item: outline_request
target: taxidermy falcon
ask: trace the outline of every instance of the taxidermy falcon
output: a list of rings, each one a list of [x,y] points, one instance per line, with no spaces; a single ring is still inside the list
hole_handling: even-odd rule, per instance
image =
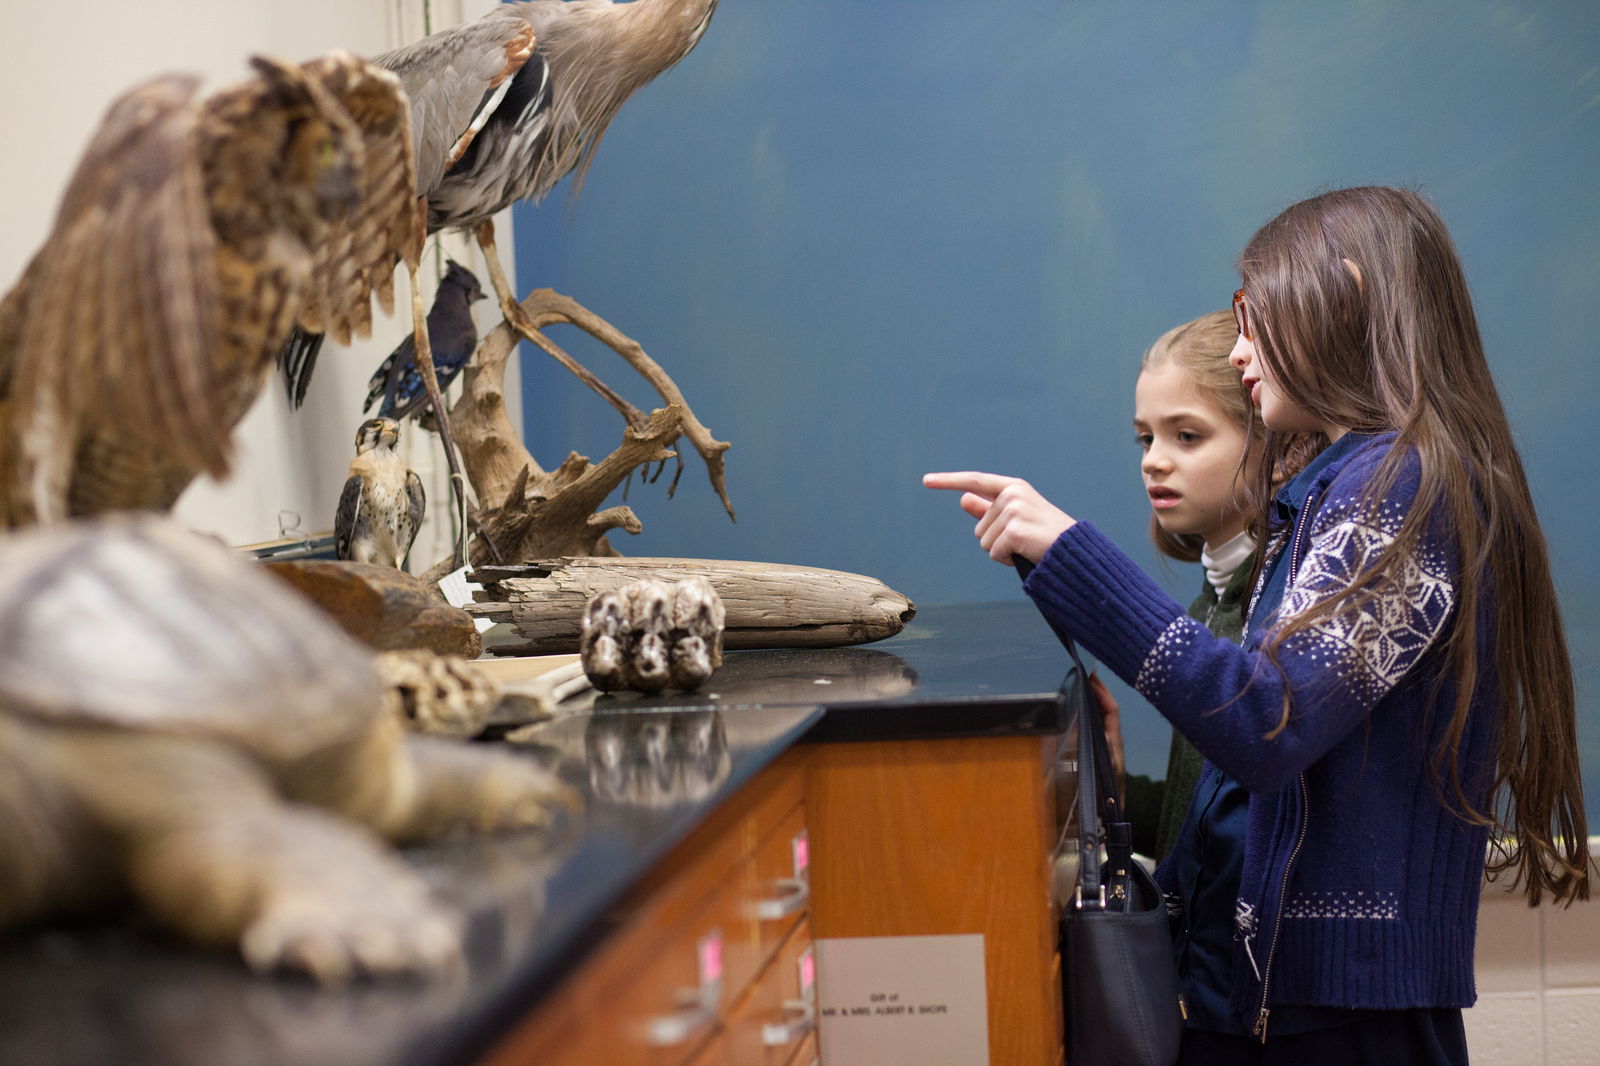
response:
[[[515,323],[522,314],[494,249],[493,216],[519,200],[539,201],[571,172],[576,196],[609,124],[632,95],[689,53],[699,43],[719,0],[530,0],[497,5],[481,18],[373,58],[373,62],[397,74],[411,99],[418,197],[427,203],[427,233],[445,230],[476,233],[503,313]],[[280,359],[292,402],[298,406],[311,376],[321,338],[295,335]]]
[[[447,260],[447,268],[425,321],[440,390],[446,389],[461,372],[477,347],[478,334],[470,306],[485,297],[477,276],[455,262]],[[408,334],[371,377],[363,410],[368,412],[381,397],[378,415],[401,422],[430,403],[415,361],[415,334]]]
[[[166,510],[198,473],[226,476],[231,461],[230,435],[258,394],[285,339],[296,323],[344,337],[370,331],[372,293],[391,308],[393,263],[420,255],[421,233],[414,207],[408,102],[395,77],[344,52],[300,66],[256,57],[254,78],[198,101],[196,77],[164,76],[137,87],[113,103],[69,183],[51,235],[0,305],[0,526],[29,525],[111,510]]]
[[[349,475],[342,492],[335,518],[335,546],[338,559],[400,568],[420,527],[425,509],[424,489],[420,479],[393,449],[399,438],[398,422],[382,417],[367,420],[359,427],[355,440],[357,454],[349,466]]]

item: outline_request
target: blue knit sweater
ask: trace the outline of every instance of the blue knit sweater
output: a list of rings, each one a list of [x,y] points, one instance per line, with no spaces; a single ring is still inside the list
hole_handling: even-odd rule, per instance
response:
[[[1417,486],[1416,460],[1374,516],[1361,497],[1394,437],[1348,434],[1329,448],[1278,497],[1282,526],[1267,548],[1283,590],[1258,600],[1244,646],[1211,635],[1088,522],[1078,522],[1054,543],[1024,585],[1042,611],[1157,707],[1214,765],[1250,791],[1231,998],[1233,1008],[1263,1031],[1273,1004],[1301,1004],[1354,1008],[1463,1007],[1472,1005],[1475,922],[1488,833],[1447,811],[1430,771],[1431,754],[1450,718],[1455,689],[1436,651],[1455,618],[1455,553],[1452,540],[1438,527],[1374,596],[1284,643],[1275,662],[1257,649],[1276,621],[1305,610],[1349,583],[1392,541]],[[1486,673],[1462,745],[1463,778],[1485,799],[1494,764],[1495,725]],[[1480,617],[1479,662],[1492,663],[1492,634]],[[1280,720],[1285,692],[1293,707],[1286,727],[1270,739]]]

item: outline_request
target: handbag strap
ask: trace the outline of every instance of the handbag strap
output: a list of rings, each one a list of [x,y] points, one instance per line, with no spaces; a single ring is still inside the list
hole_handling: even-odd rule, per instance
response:
[[[1129,902],[1126,881],[1132,862],[1132,830],[1116,794],[1114,773],[1101,715],[1088,690],[1088,675],[1074,640],[1047,615],[1046,620],[1071,659],[1072,668],[1063,684],[1063,692],[1077,691],[1068,698],[1077,703],[1078,743],[1077,810],[1080,854],[1078,891],[1075,907],[1124,910]],[[1019,555],[1013,555],[1013,562],[1022,581],[1033,571],[1033,563]],[[1106,869],[1112,872],[1114,883],[1108,888],[1103,876],[1099,851],[1103,845],[1107,851]]]

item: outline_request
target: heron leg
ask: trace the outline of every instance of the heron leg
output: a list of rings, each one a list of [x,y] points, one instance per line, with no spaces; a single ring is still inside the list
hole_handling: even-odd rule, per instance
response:
[[[458,514],[465,514],[466,506],[463,476],[460,469],[458,455],[450,429],[447,409],[438,383],[433,360],[416,265],[407,265],[410,280],[415,348],[415,364],[421,376],[435,415],[436,424],[444,447],[450,476],[453,503]],[[463,521],[456,540],[455,551],[455,564],[458,568],[466,564],[466,527]]]
[[[646,421],[644,412],[623,398],[548,338],[536,325],[518,301],[502,268],[495,242],[493,220],[482,223],[475,233],[486,261],[491,281],[506,321],[510,328],[543,350],[602,398],[623,416],[630,426],[639,427]]]

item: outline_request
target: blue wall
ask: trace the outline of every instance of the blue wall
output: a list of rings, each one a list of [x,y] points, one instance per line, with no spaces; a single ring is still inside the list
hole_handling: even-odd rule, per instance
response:
[[[1594,411],[1600,392],[1594,321],[1600,288],[1600,4],[1387,2],[1130,4],[1090,0],[812,0],[724,0],[699,49],[623,109],[576,205],[558,193],[518,216],[519,281],[569,293],[639,340],[673,375],[727,452],[736,526],[723,515],[695,459],[669,502],[662,482],[630,492],[645,533],[616,539],[622,552],[790,561],[873,574],[922,603],[1016,597],[1013,573],[985,561],[952,499],[920,488],[923,470],[976,467],[1025,475],[1073,515],[1095,520],[1187,603],[1200,578],[1150,550],[1130,418],[1138,356],[1163,329],[1225,303],[1237,283],[1231,259],[1255,228],[1288,203],[1329,187],[1369,183],[1418,185],[1438,203],[1461,248],[1487,343],[1552,543],[1578,670],[1591,821],[1600,823],[1600,572],[1590,557],[1600,518]],[[619,422],[537,352],[524,359],[527,443],[551,467],[573,448],[598,459],[616,444]],[[1138,697],[1124,688],[1132,769],[1161,773],[1168,733]],[[557,338],[643,407],[659,405],[609,353],[559,333]]]

